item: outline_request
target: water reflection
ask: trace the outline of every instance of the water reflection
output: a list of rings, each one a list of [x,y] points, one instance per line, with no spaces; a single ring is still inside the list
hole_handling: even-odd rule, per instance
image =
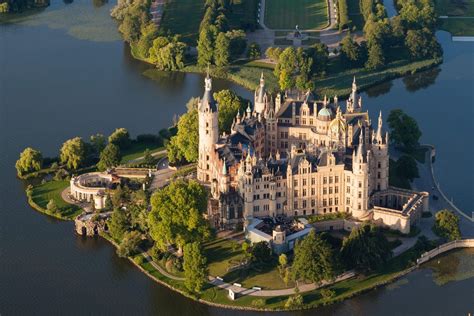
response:
[[[106,4],[107,2],[108,4],[108,0],[92,0],[92,2],[94,6],[94,7],[98,8]]]
[[[442,70],[438,67],[431,69],[422,72],[409,75],[405,76],[402,80],[404,84],[406,89],[410,92],[415,92],[422,89],[425,89],[434,84],[441,71]]]
[[[473,261],[474,251],[473,247],[468,249],[457,250],[436,258],[426,264],[426,267],[432,270],[433,281],[440,286],[446,285],[448,282],[459,281],[474,278],[474,259]]]
[[[368,97],[377,97],[388,93],[392,87],[393,85],[393,81],[391,80],[375,86],[374,86],[366,90],[366,93]]]

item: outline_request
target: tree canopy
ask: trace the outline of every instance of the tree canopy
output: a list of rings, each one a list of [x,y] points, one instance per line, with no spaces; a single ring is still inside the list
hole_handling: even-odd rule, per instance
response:
[[[398,146],[404,147],[407,152],[413,152],[417,147],[419,143],[419,140],[422,134],[415,119],[411,117],[405,113],[400,109],[395,109],[390,112],[387,120],[390,130],[390,138],[391,142]]]
[[[161,36],[154,39],[149,50],[149,59],[158,69],[162,70],[173,71],[181,69],[184,67],[185,59],[185,52],[187,47],[185,43],[179,41],[177,36],[171,37],[167,37]]]
[[[62,145],[60,152],[60,158],[61,162],[66,164],[67,168],[72,169],[78,169],[86,159],[86,155],[85,144],[80,137],[76,137],[68,140]]]
[[[347,238],[344,238],[341,250],[341,256],[347,268],[355,268],[362,271],[368,271],[376,269],[382,264],[386,262],[391,258],[392,254],[388,240],[377,226],[370,224],[364,224],[358,227],[354,227],[350,234]]]
[[[246,107],[246,102],[234,92],[230,90],[227,89],[214,93],[214,97],[219,107],[218,119],[218,123],[219,131],[228,133],[230,132],[233,121],[236,116],[238,111],[242,111],[240,112],[243,113]]]
[[[199,242],[194,242],[192,243],[187,243],[184,247],[184,260],[183,269],[184,267],[185,280],[184,282],[187,289],[192,292],[199,293],[202,291],[203,287],[207,280],[208,269],[206,264],[208,259],[203,255]]]
[[[175,244],[181,249],[186,243],[193,242],[200,242],[206,240],[210,235],[210,230],[207,222],[203,216],[207,206],[207,192],[200,184],[195,181],[185,181],[179,180],[173,182],[168,186],[157,191],[151,196],[151,210],[148,218],[151,237],[161,249],[166,250],[167,244]]]
[[[176,135],[172,137],[170,141],[167,145],[168,157],[170,162],[173,163],[179,162],[184,159],[189,162],[195,162],[198,158],[199,134],[198,112],[197,108],[198,98],[191,98],[187,105],[188,111],[179,118],[178,125],[178,131]]]
[[[301,280],[320,283],[324,280],[332,280],[335,276],[334,255],[331,246],[312,230],[305,238],[297,243],[294,250],[294,259],[292,267],[292,275],[295,280]]]
[[[27,173],[40,170],[43,162],[43,158],[41,152],[34,149],[30,147],[28,147],[21,153],[19,158],[16,162],[15,167],[16,167],[18,176],[21,176]]]
[[[459,217],[451,211],[447,210],[443,210],[436,213],[435,218],[435,222],[433,230],[437,235],[450,241],[460,239],[461,235],[459,227]]]
[[[120,150],[126,149],[130,146],[131,142],[130,136],[128,130],[124,128],[118,128],[108,137],[108,142],[114,144],[118,146]]]
[[[98,169],[101,171],[114,167],[120,164],[121,157],[120,152],[120,150],[118,146],[112,143],[109,143],[102,151],[100,154],[100,159],[97,165]]]

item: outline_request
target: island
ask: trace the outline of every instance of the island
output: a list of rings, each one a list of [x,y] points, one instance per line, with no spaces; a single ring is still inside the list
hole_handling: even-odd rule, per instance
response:
[[[460,211],[445,198],[434,180],[433,167],[435,152],[433,146],[419,144],[421,132],[413,119],[400,110],[392,110],[387,119],[389,133],[385,131],[382,112],[374,127],[360,95],[356,77],[352,80],[351,92],[345,101],[315,94],[309,89],[301,90],[292,87],[275,94],[267,89],[265,74],[261,75],[252,103],[242,99],[230,90],[214,92],[210,72],[205,78],[203,95],[188,102],[187,111],[174,126],[154,134],[139,135],[133,140],[126,129],[118,128],[108,137],[93,134],[87,142],[78,136],[66,141],[59,150],[59,157],[43,158],[40,151],[30,148],[24,150],[16,164],[18,176],[28,182],[26,193],[33,208],[60,219],[74,220],[77,234],[94,238],[104,237],[115,246],[119,256],[127,258],[152,279],[195,300],[218,307],[270,311],[312,308],[342,300],[393,281],[439,254],[460,247],[474,247],[474,239],[463,239],[459,227]],[[411,188],[418,176],[428,183],[430,192]]]

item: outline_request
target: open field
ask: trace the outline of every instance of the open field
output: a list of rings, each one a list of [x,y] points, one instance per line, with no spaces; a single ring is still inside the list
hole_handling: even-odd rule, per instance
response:
[[[454,36],[474,36],[474,0],[436,0],[436,12],[438,16],[448,16],[449,18],[439,19],[440,24],[439,28],[449,32]]]
[[[143,156],[146,149],[149,149],[152,154],[156,152],[164,149],[164,147],[156,144],[150,143],[132,143],[132,145],[122,153],[121,165],[122,164],[124,164],[130,161]]]
[[[173,34],[177,34],[181,35],[181,39],[189,45],[196,45],[196,41],[198,37],[199,26],[204,13],[204,0],[169,0],[165,6],[163,18],[161,26],[163,30],[168,30]]]
[[[81,209],[74,205],[69,204],[64,201],[61,196],[62,191],[69,186],[69,181],[51,181],[40,185],[36,186],[32,189],[31,202],[31,206],[40,211],[59,218],[68,219],[72,219],[81,213]],[[51,214],[46,208],[48,203],[51,199],[55,202],[59,210],[59,212],[55,214]]]
[[[474,16],[474,0],[436,0],[436,11],[438,15],[457,16]]]
[[[323,28],[328,25],[328,9],[326,0],[294,0],[290,1],[286,0],[267,0],[265,6],[265,25],[271,29],[294,29],[297,24],[300,29],[318,29]]]

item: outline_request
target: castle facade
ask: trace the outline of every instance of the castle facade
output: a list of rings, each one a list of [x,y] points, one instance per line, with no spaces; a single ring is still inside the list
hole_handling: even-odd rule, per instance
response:
[[[368,112],[363,110],[361,97],[357,93],[355,77],[352,90],[343,110],[338,98],[317,100],[311,92],[289,91],[274,97],[266,91],[263,73],[255,93],[253,110],[249,106],[244,114],[239,112],[234,120],[230,134],[220,134],[218,128],[218,115],[219,107],[212,95],[212,80],[208,75],[205,80],[205,92],[198,105],[199,119],[199,157],[197,175],[199,182],[211,186],[211,196],[208,207],[208,218],[216,228],[229,228],[240,222],[248,223],[251,218],[277,217],[283,215],[288,217],[343,212],[350,213],[353,219],[362,221],[369,220],[407,233],[428,206],[428,194],[389,187],[389,136],[383,129],[382,113],[380,113],[376,126],[372,126]]]

